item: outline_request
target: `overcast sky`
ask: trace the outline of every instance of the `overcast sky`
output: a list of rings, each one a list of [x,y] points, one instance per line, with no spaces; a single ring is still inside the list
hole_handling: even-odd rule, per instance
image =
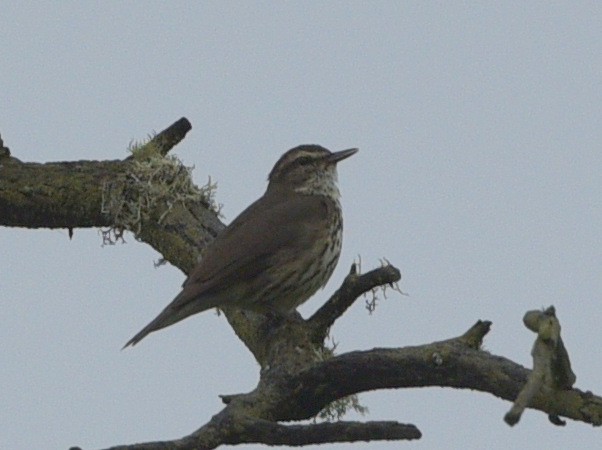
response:
[[[340,164],[339,173],[345,221],[344,247],[339,266],[327,287],[300,309],[307,317],[336,289],[359,254],[365,271],[387,258],[404,273],[400,286],[409,296],[390,295],[370,317],[359,300],[332,330],[340,352],[426,343],[459,335],[480,318],[494,322],[485,348],[528,366],[534,335],[521,324],[525,311],[555,304],[579,388],[601,394],[602,192],[602,3],[596,2],[59,2],[5,2],[0,32],[0,134],[17,159],[32,161],[124,159],[129,141],[142,139],[185,115],[194,128],[174,152],[193,170],[197,184],[216,179],[226,223],[265,191],[267,173],[283,151],[303,143],[317,143],[334,150],[358,146],[361,152]],[[76,230],[71,241],[66,230],[2,229],[0,236],[0,449],[66,449],[75,444],[87,450],[151,440],[180,438],[198,428],[223,407],[217,395],[245,392],[255,387],[259,368],[223,318],[208,311],[148,337],[137,347],[120,352],[121,346],[174,298],[185,276],[172,266],[153,267],[161,255],[128,235],[127,244],[102,248],[98,230]],[[449,389],[431,388],[361,394],[360,401],[371,410],[363,420],[395,420],[416,424],[424,434],[421,441],[405,444],[408,448],[542,449],[593,448],[600,444],[600,431],[571,420],[565,428],[552,426],[544,413],[529,410],[513,429],[501,420],[511,405],[487,394]],[[318,447],[322,448],[387,450],[400,447],[398,442]]]

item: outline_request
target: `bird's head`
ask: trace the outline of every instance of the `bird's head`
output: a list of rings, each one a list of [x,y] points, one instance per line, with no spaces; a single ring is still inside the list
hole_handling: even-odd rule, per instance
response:
[[[351,156],[359,150],[354,148],[336,152],[332,152],[318,145],[302,145],[289,150],[283,154],[277,162],[268,177],[269,183],[268,190],[280,189],[291,190],[299,193],[325,195],[336,199],[340,196],[337,185],[337,175],[336,166],[338,162]]]

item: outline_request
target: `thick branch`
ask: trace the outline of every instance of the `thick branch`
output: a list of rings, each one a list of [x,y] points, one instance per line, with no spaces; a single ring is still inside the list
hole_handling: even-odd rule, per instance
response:
[[[10,156],[0,157],[0,226],[36,228],[57,228],[108,227],[115,226],[114,217],[102,210],[109,191],[107,187],[115,186],[119,187],[131,180],[134,162],[130,159],[123,161],[90,161],[39,163],[23,163]],[[165,259],[187,272],[195,265],[197,252],[211,241],[224,226],[205,202],[175,202],[171,205],[161,204],[159,208],[145,212],[137,238],[151,245],[162,254]],[[185,136],[191,124],[183,117],[150,140],[160,153],[166,153]]]
[[[226,440],[224,444],[255,443],[260,443],[268,445],[279,445],[298,446],[329,443],[386,440],[408,440],[419,439],[421,435],[420,431],[413,425],[400,423],[392,421],[380,421],[363,423],[359,422],[348,422],[342,421],[334,423],[324,423],[308,425],[294,425],[288,426],[265,420],[243,420],[241,425],[240,434],[232,442]]]
[[[34,163],[21,163],[0,166],[0,226],[36,228],[70,228],[110,226],[111,219],[101,212],[102,194],[102,180],[119,178],[126,170],[128,163],[120,161],[77,161],[40,164]]]
[[[355,393],[379,389],[422,387],[432,386],[462,388],[486,392],[513,402],[532,371],[506,359],[477,349],[490,324],[486,321],[479,321],[466,333],[456,338],[420,346],[346,353],[289,376],[275,368],[271,371],[263,372],[258,388],[252,392],[229,397],[228,405],[205,425],[187,437],[171,442],[158,442],[111,448],[113,450],[205,449],[214,448],[222,444],[252,443],[303,445],[302,439],[317,439],[321,430],[351,430],[345,422],[322,424],[313,429],[302,426],[286,427],[276,422],[280,421],[303,420],[313,416],[331,402]],[[602,398],[576,389],[535,396],[529,407],[557,416],[563,416],[595,425],[602,425]],[[354,440],[385,438],[387,426],[373,436],[368,433],[373,424],[356,424],[357,434],[353,435]],[[408,438],[419,438],[419,431],[411,425],[392,424],[390,430]],[[285,431],[292,433],[287,439]]]
[[[173,441],[153,442],[114,447],[106,450],[207,450],[215,448],[219,445],[255,444],[297,446],[343,442],[394,440],[412,440],[421,438],[421,433],[414,425],[401,423],[393,421],[377,421],[364,423],[358,422],[348,422],[324,423],[308,425],[296,425],[288,426],[265,420],[258,420],[241,418],[236,421],[221,420],[219,431],[212,426],[203,428],[204,433],[198,433]]]
[[[487,392],[505,400],[514,401],[530,375],[531,371],[507,359],[468,347],[460,338],[420,346],[395,349],[378,349],[344,354],[314,366],[292,379],[290,388],[295,394],[292,402],[299,405],[304,414],[317,413],[327,402],[355,393],[378,389],[436,386],[462,388]],[[598,426],[602,424],[602,398],[576,389],[540,393],[533,398],[529,406],[553,415],[566,417]]]
[[[101,208],[104,183],[121,179],[129,169],[130,161],[89,161],[40,163],[22,163],[8,155],[0,161],[0,226],[36,228],[62,228],[103,227],[112,225],[111,218],[101,212]],[[183,139],[191,127],[187,119],[182,118],[154,137],[152,141],[162,153],[166,153],[176,144]]]

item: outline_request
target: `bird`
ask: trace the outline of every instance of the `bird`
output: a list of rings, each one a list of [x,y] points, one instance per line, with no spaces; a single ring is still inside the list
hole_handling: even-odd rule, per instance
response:
[[[217,307],[233,307],[265,314],[270,313],[285,315],[293,311],[327,283],[337,264],[341,252],[343,223],[336,164],[359,151],[355,148],[333,152],[319,145],[301,145],[285,152],[275,164],[268,177],[268,185],[264,194],[241,213],[206,247],[199,262],[184,282],[180,293],[163,310],[160,314],[125,344],[123,348],[135,345],[149,334],[178,322],[192,315]]]

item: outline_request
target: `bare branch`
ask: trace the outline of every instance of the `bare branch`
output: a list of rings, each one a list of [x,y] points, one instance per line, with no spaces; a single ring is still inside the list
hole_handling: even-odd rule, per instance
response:
[[[485,336],[490,330],[492,323],[491,321],[486,321],[478,320],[469,330],[456,339],[469,347],[476,350],[480,349]]]
[[[348,422],[342,421],[334,423],[324,423],[308,425],[294,425],[288,426],[265,420],[249,420],[242,422],[242,428],[239,436],[234,442],[225,441],[224,444],[255,443],[260,443],[268,445],[277,445],[300,446],[314,444],[383,440],[408,440],[419,439],[421,435],[420,431],[412,424],[403,424],[393,421],[379,421],[363,423],[359,422]]]
[[[102,180],[118,178],[127,168],[127,163],[120,161],[80,161],[76,162],[59,162],[42,164],[32,163],[24,163],[0,164],[0,226],[36,228],[74,228],[100,226],[108,226],[111,220],[101,213],[102,189]]]
[[[308,414],[318,411],[325,404],[335,399],[359,392],[382,389],[433,386],[463,388],[491,393],[497,397],[512,401],[516,398],[531,373],[528,369],[505,358],[472,348],[468,345],[464,335],[458,338],[419,346],[394,349],[375,349],[368,351],[346,353],[316,365],[300,373],[291,380],[291,390],[295,392],[294,401]],[[553,415],[566,417],[598,426],[602,424],[602,398],[576,389],[570,389],[536,394],[528,406]]]
[[[191,450],[212,449],[222,444],[228,445],[253,444],[299,446],[343,442],[373,441],[386,440],[413,440],[421,438],[421,433],[414,425],[401,423],[393,421],[351,422],[324,423],[307,425],[282,425],[271,421],[240,418],[236,422],[222,419],[219,432],[214,433],[207,427],[203,427],[204,433],[197,433],[178,440],[145,443],[114,447],[106,450]],[[206,439],[210,434],[221,435],[220,444],[216,445],[215,441]]]
[[[205,425],[187,437],[171,442],[159,442],[116,447],[110,450],[152,450],[168,448],[185,449],[210,449],[223,444],[260,443],[271,445],[302,445],[306,443],[335,442],[327,440],[328,433],[356,430],[350,436],[355,440],[365,440],[361,433],[366,433],[367,439],[374,439],[368,432],[373,424],[357,424],[350,426],[345,422],[307,426],[285,426],[277,422],[307,419],[315,415],[330,402],[355,393],[378,389],[436,386],[462,388],[487,392],[511,402],[518,394],[530,375],[531,371],[507,359],[474,348],[477,341],[487,332],[490,322],[480,320],[467,332],[456,338],[420,346],[347,353],[313,365],[305,370],[288,375],[277,367],[263,372],[258,387],[251,393],[228,396],[226,407]],[[555,416],[563,416],[595,425],[602,425],[602,398],[576,389],[535,395],[529,406]],[[419,431],[411,425],[391,425],[390,432],[399,434],[399,439],[420,438]],[[393,440],[392,433],[386,437],[388,427],[380,428],[376,424],[375,436]],[[339,441],[352,441],[339,437]]]
[[[164,156],[176,145],[185,138],[186,134],[193,128],[187,118],[183,117],[175,122],[167,128],[152,138],[150,142],[157,148],[160,154]]]
[[[354,264],[342,285],[330,298],[307,322],[313,329],[316,342],[322,342],[328,334],[329,329],[333,324],[354,302],[359,296],[381,285],[392,284],[400,280],[401,276],[399,269],[389,264],[383,266],[361,275],[356,274],[357,270]]]

